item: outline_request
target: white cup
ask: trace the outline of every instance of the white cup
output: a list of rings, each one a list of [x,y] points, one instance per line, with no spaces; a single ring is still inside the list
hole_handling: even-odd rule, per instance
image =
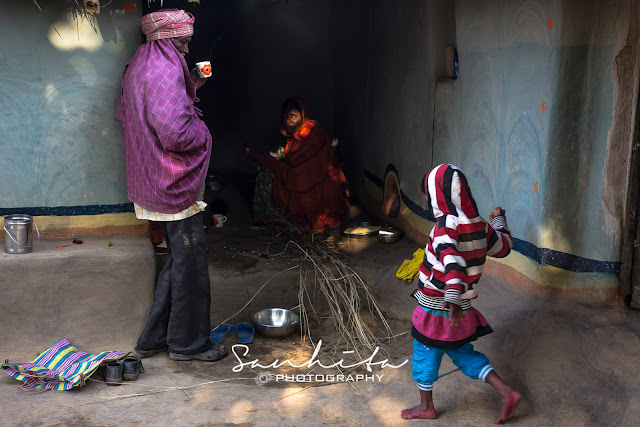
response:
[[[223,227],[223,224],[227,221],[227,217],[221,214],[214,214],[213,217],[213,222],[215,227]]]
[[[202,61],[204,62],[200,62],[196,63],[196,69],[200,77],[205,78],[210,78],[212,74],[212,70],[210,61]]]

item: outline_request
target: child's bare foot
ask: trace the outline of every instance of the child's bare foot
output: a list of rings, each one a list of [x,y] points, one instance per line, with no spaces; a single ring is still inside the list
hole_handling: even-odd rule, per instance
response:
[[[502,401],[502,409],[500,417],[494,421],[495,424],[499,424],[511,418],[516,408],[520,401],[521,397],[520,393],[514,390],[510,390],[508,394]]]
[[[406,420],[417,419],[437,419],[437,414],[434,407],[430,408],[424,409],[419,405],[412,408],[405,409],[401,411],[401,417]]]

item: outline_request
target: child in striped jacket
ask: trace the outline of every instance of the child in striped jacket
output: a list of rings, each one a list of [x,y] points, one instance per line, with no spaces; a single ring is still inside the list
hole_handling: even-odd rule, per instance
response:
[[[471,300],[477,297],[476,286],[481,276],[486,256],[501,257],[508,255],[512,246],[512,238],[506,222],[504,211],[498,207],[490,215],[491,225],[481,218],[465,176],[455,165],[443,164],[432,169],[421,181],[421,188],[436,219],[436,223],[429,236],[423,263],[420,267],[419,288],[412,293],[418,303],[412,317],[414,344],[412,375],[420,390],[421,402],[418,406],[403,410],[401,415],[403,419],[433,419],[437,417],[432,398],[433,383],[437,380],[442,357],[446,353],[465,375],[489,383],[502,397],[501,415],[494,423],[499,424],[511,417],[521,397],[518,392],[508,387],[495,372],[485,355],[474,350],[470,342],[493,331],[479,311],[472,307]]]

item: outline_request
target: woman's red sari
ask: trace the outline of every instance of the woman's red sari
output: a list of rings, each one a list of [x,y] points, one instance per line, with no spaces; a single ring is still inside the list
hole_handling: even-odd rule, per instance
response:
[[[273,200],[297,225],[308,227],[315,231],[339,225],[347,216],[350,208],[346,194],[347,184],[346,178],[337,163],[335,155],[325,131],[317,122],[309,119],[308,108],[302,99],[293,98],[301,106],[302,126],[292,135],[288,135],[286,131],[282,130],[287,139],[284,156],[276,165],[273,192]]]

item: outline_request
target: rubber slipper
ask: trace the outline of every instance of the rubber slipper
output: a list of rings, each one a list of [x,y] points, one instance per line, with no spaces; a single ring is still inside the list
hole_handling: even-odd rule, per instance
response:
[[[236,326],[231,324],[222,324],[215,327],[211,330],[210,337],[210,341],[215,344],[221,343],[226,337],[232,334],[236,330]]]
[[[195,354],[191,355],[187,355],[169,352],[169,356],[172,360],[181,361],[197,360],[204,361],[216,361],[228,356],[228,351],[226,347],[222,353],[218,351],[220,347],[220,344],[215,344],[213,347],[203,353]]]
[[[237,332],[238,336],[238,343],[243,344],[247,344],[252,343],[254,338],[255,332],[254,327],[247,323],[239,323],[236,327]]]

